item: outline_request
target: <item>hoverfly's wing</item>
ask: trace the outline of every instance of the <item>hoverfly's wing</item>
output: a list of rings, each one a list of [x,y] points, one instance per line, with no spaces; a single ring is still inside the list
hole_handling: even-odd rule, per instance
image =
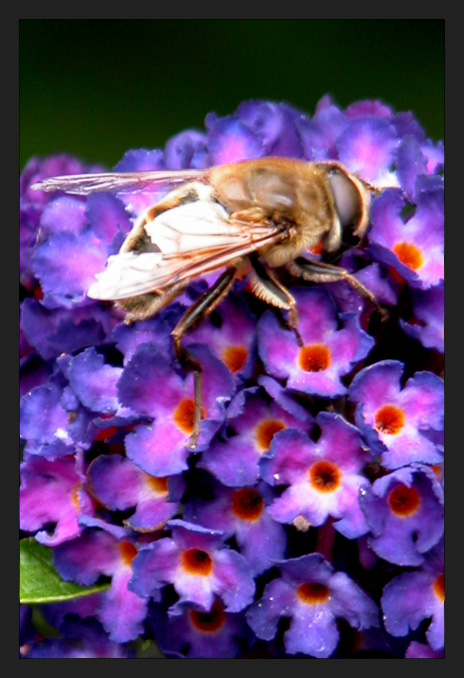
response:
[[[133,193],[154,190],[163,185],[172,186],[194,180],[201,180],[205,175],[205,170],[185,169],[187,170],[156,170],[125,172],[115,172],[59,176],[47,178],[31,186],[33,190],[52,191],[63,191],[70,194],[87,195],[96,192]]]
[[[144,220],[144,228],[151,241],[161,252],[167,258],[171,256],[197,257],[200,252],[225,248],[234,248],[242,243],[247,244],[256,239],[269,235],[270,229],[269,224],[255,224],[231,219],[224,207],[214,200],[214,195],[210,187],[202,189],[202,198],[164,211],[151,220]]]
[[[187,282],[195,277],[224,266],[234,260],[282,239],[283,228],[265,223],[251,223],[230,219],[225,209],[219,203],[200,200],[168,210],[145,224],[145,230],[150,237],[154,251],[138,252],[122,252],[109,258],[106,269],[97,276],[97,280],[88,291],[88,296],[95,299],[116,300],[162,290],[182,281]]]

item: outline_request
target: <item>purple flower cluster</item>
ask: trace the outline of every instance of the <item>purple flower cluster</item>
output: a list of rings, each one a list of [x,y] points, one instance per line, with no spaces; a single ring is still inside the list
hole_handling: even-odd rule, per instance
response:
[[[202,368],[203,411],[197,447],[188,446],[194,422],[194,376],[176,361],[170,334],[186,307],[217,277],[215,273],[196,280],[176,301],[150,319],[125,326],[122,312],[109,303],[88,299],[86,291],[109,257],[117,252],[138,213],[158,199],[160,195],[98,193],[85,197],[33,190],[32,185],[49,176],[101,171],[67,156],[30,160],[21,175],[20,430],[22,442],[20,526],[23,533],[52,548],[54,567],[62,578],[85,586],[106,580],[110,585],[105,591],[72,601],[41,605],[41,613],[60,634],[46,639],[35,632],[28,607],[22,608],[21,653],[22,657],[133,657],[139,642],[153,640],[165,657],[245,658],[250,657],[443,657],[444,647],[444,546],[443,427],[444,215],[443,144],[432,142],[411,113],[397,113],[380,101],[359,101],[343,110],[325,96],[311,117],[287,105],[264,101],[246,101],[230,116],[207,115],[205,131],[187,130],[170,139],[163,150],[131,150],[117,163],[116,170],[204,168],[216,164],[268,156],[337,161],[380,190],[372,200],[367,236],[335,260],[377,296],[382,312],[345,281],[315,285],[289,282],[299,315],[299,341],[281,314],[251,296],[240,280],[231,293],[184,341]]]

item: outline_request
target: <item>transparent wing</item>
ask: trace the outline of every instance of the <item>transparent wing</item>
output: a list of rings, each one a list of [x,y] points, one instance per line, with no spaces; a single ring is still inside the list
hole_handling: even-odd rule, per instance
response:
[[[234,238],[225,245],[215,246],[214,237],[208,239],[208,246],[186,252],[166,254],[159,252],[124,252],[109,258],[106,269],[96,276],[97,280],[88,291],[88,296],[95,299],[110,300],[117,300],[152,292],[160,291],[182,281],[186,282],[198,276],[227,265],[233,260],[280,241],[284,236],[283,229],[263,224],[252,224],[235,222],[228,222],[233,225],[239,224],[243,232],[248,234],[239,238]]]
[[[96,192],[102,192],[106,191],[120,193],[130,193],[148,191],[164,185],[175,185],[194,180],[201,180],[207,173],[203,170],[187,169],[189,170],[155,170],[131,172],[117,172],[71,175],[67,175],[47,178],[35,184],[31,188],[48,192],[53,191],[62,191],[73,194],[86,195]]]

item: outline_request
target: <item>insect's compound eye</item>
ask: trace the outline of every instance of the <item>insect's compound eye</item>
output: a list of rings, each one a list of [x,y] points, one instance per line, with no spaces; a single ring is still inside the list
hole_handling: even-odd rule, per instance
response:
[[[329,175],[329,181],[336,209],[341,223],[343,227],[354,223],[358,218],[361,210],[359,193],[356,187],[346,174],[337,169],[333,169]]]

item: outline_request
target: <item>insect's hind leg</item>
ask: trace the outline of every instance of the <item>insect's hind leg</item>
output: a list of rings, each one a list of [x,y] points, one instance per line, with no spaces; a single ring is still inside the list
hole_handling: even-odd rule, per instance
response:
[[[277,308],[288,311],[287,327],[293,331],[300,346],[303,345],[298,329],[298,314],[295,299],[272,271],[261,262],[257,256],[251,255],[249,258],[251,264],[251,268],[247,276],[251,291],[256,297]]]
[[[202,404],[201,381],[202,369],[200,364],[196,358],[182,346],[181,341],[183,336],[203,318],[207,317],[229,292],[232,286],[237,269],[231,266],[218,279],[194,304],[188,308],[177,324],[171,334],[173,338],[175,353],[177,358],[184,368],[194,373],[194,415],[193,430],[187,447],[196,447],[200,423],[202,416]]]
[[[145,320],[154,316],[162,309],[171,303],[187,286],[190,281],[184,282],[171,286],[171,288],[159,294],[146,294],[117,301],[117,306],[125,310],[126,314],[124,321],[125,325],[129,325],[136,321]]]

